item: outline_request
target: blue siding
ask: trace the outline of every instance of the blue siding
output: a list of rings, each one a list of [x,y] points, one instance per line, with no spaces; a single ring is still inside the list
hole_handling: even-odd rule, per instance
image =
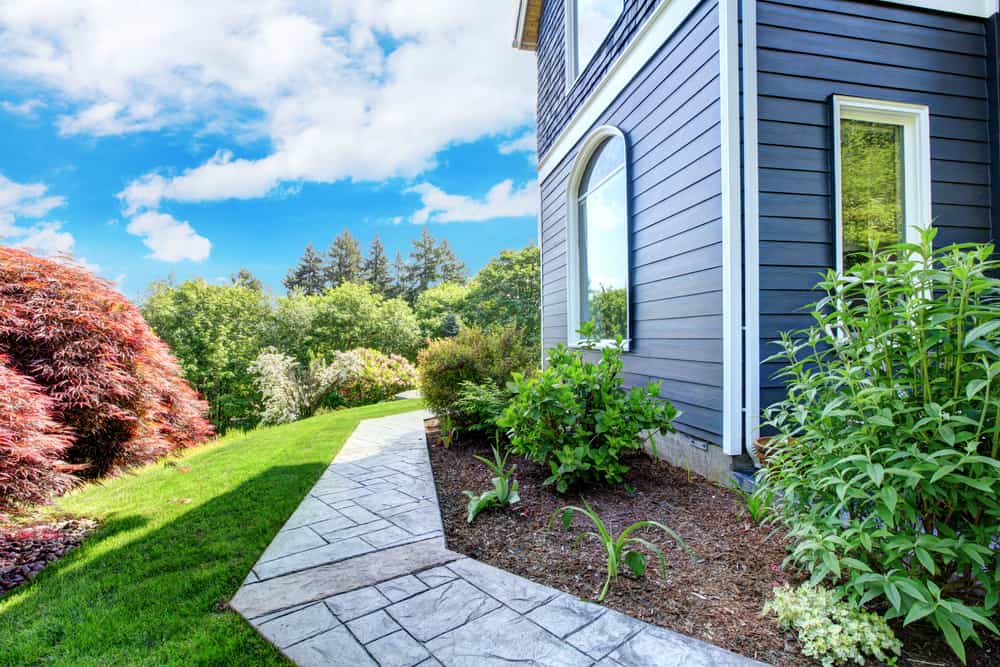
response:
[[[538,154],[543,157],[569,120],[591,92],[623,49],[631,40],[652,11],[663,0],[624,0],[624,11],[610,31],[604,43],[568,92],[566,83],[565,52],[564,0],[546,0],[543,5],[537,52],[538,80]]]
[[[841,94],[929,105],[931,116],[932,194],[934,224],[940,229],[937,242],[986,241],[992,238],[990,114],[986,21],[886,4],[845,0],[759,0],[758,5],[758,60],[760,163],[760,340],[762,360],[777,349],[768,344],[782,330],[803,327],[809,321],[800,308],[817,298],[808,288],[825,268],[833,265],[835,252],[832,196],[832,139],[830,95]],[[761,403],[763,407],[783,395],[779,384],[771,378],[776,368],[765,364],[761,372]]]
[[[715,0],[706,0],[691,15],[594,124],[616,126],[626,134],[629,147],[631,257],[632,271],[632,351],[625,356],[626,382],[630,384],[662,379],[662,391],[683,413],[677,424],[687,434],[717,444],[722,440],[722,275],[718,12]],[[541,185],[543,316],[544,347],[566,341],[567,312],[566,249],[567,179],[577,152],[574,148]],[[561,1],[546,2],[542,41],[551,40],[553,17],[562,15]],[[543,123],[550,119],[539,115],[539,142],[544,142]],[[626,2],[628,7],[653,6],[653,2]],[[540,74],[547,51],[539,45]],[[544,84],[540,83],[540,109]]]

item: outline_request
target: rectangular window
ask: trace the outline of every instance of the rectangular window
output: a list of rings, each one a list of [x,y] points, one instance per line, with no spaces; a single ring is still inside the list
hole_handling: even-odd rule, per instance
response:
[[[566,88],[570,89],[587,66],[624,9],[624,0],[565,0],[566,42]]]
[[[920,229],[931,224],[929,113],[928,107],[840,96],[834,96],[834,127],[837,270],[842,271],[850,268],[875,240],[881,248],[900,242],[917,240]]]

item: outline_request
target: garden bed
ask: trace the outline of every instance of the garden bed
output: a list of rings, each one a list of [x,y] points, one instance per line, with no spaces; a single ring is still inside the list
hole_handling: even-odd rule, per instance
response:
[[[86,536],[97,527],[96,521],[88,519],[79,519],[54,522],[35,525],[0,528],[0,596],[35,577],[50,563],[65,555],[80,544]]]
[[[779,667],[813,664],[799,653],[793,636],[783,631],[773,618],[760,615],[773,586],[793,580],[779,566],[787,551],[782,531],[755,525],[744,513],[740,499],[734,492],[667,463],[639,455],[630,460],[629,482],[634,494],[620,487],[587,489],[583,495],[614,532],[642,519],[658,520],[676,531],[696,554],[693,558],[656,530],[643,534],[661,546],[668,557],[667,577],[662,577],[652,562],[644,579],[621,576],[603,603],[609,608]],[[548,474],[537,465],[519,459],[516,477],[520,484],[520,502],[508,510],[487,510],[471,525],[466,522],[467,490],[481,492],[490,488],[490,472],[473,455],[491,456],[487,442],[459,442],[446,449],[438,444],[437,420],[427,421],[430,454],[448,547],[481,561],[583,598],[595,598],[603,584],[605,559],[600,543],[586,539],[574,550],[573,540],[589,526],[576,517],[571,530],[563,530],[558,520],[550,531],[545,528],[551,514],[566,504],[580,504],[580,495],[560,496],[542,484]],[[902,631],[895,627],[905,646],[901,665],[948,667],[960,664],[934,632],[917,624]],[[970,645],[969,666],[1000,665],[1000,642],[989,637],[983,650]]]

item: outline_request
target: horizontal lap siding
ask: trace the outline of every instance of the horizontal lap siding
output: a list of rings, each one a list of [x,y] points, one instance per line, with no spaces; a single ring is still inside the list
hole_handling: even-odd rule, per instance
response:
[[[677,426],[688,435],[717,444],[722,440],[722,299],[721,208],[718,13],[715,1],[702,3],[594,124],[616,126],[624,132],[629,146],[632,350],[624,356],[626,384],[661,381],[661,392],[683,412]],[[543,343],[546,348],[567,340],[567,261],[566,234],[568,177],[577,153],[575,147],[542,183]],[[549,0],[546,11],[562,16],[561,2]]]
[[[989,117],[985,25],[980,20],[884,4],[843,0],[760,0],[757,8],[758,38],[760,233],[760,351],[762,360],[777,350],[773,342],[782,331],[802,327],[811,323],[802,308],[819,297],[812,288],[821,272],[834,265],[831,95],[840,94],[928,105],[931,113],[932,211],[939,244],[957,241],[987,241],[991,238]],[[772,377],[778,365],[762,364],[760,376],[762,407],[782,398],[781,381]]]
[[[624,0],[624,10],[597,52],[568,92],[566,88],[564,8],[564,0],[545,0],[543,7],[537,51],[538,83],[537,112],[538,152],[540,157],[544,156],[559,134],[606,73],[608,69],[662,0]]]

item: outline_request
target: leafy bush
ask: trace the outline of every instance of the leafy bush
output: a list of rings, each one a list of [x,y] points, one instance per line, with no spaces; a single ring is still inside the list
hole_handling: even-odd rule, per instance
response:
[[[186,378],[209,400],[211,420],[222,432],[230,427],[249,428],[256,424],[257,418],[255,411],[259,396],[247,367],[262,349],[269,327],[271,312],[267,297],[260,290],[238,285],[212,285],[199,279],[186,281],[176,286],[165,282],[152,284],[142,305],[142,312],[152,328],[169,345],[180,362]]]
[[[588,537],[598,540],[605,549],[607,574],[604,584],[597,598],[598,603],[604,600],[612,583],[617,580],[620,567],[624,565],[637,577],[643,576],[647,569],[647,554],[630,547],[642,547],[652,553],[659,561],[662,576],[666,576],[666,559],[662,550],[651,541],[631,535],[637,530],[643,528],[655,528],[673,539],[686,550],[688,549],[682,539],[671,529],[659,522],[646,520],[633,523],[616,536],[610,532],[601,518],[585,500],[584,507],[567,506],[555,511],[550,517],[548,523],[549,527],[560,513],[564,529],[570,529],[574,513],[579,514],[589,520],[596,530],[582,533],[577,540]]]
[[[71,487],[74,479],[61,459],[70,446],[72,441],[66,429],[55,421],[52,416],[54,405],[38,385],[9,366],[6,358],[0,354],[0,521],[4,521],[4,512],[13,512],[26,505],[42,503]]]
[[[450,332],[449,327],[460,327],[465,304],[465,299],[469,291],[467,285],[455,283],[444,283],[428,289],[420,294],[416,299],[414,310],[423,337],[429,339],[453,336],[458,331]]]
[[[511,386],[514,396],[497,423],[509,429],[513,451],[549,467],[551,475],[544,483],[554,484],[560,493],[577,484],[586,482],[621,483],[629,468],[620,460],[629,451],[642,448],[644,431],[673,432],[672,420],[679,414],[670,402],[659,397],[660,385],[656,382],[627,390],[622,387],[621,348],[613,346],[603,349],[599,363],[587,361],[582,353],[559,345],[549,351],[547,368],[533,375],[515,374]],[[592,328],[586,326],[583,331],[586,337]]]
[[[465,381],[461,383],[453,408],[454,412],[461,415],[467,426],[468,431],[477,432],[492,436],[499,435],[503,430],[497,422],[513,394],[505,387],[499,387],[492,378],[485,378],[484,382],[480,383]]]
[[[1000,281],[991,276],[1000,266],[991,260],[992,246],[962,245],[932,250],[933,232],[925,232],[920,243],[874,253],[841,276],[830,272],[819,286],[826,294],[813,308],[814,326],[781,337],[781,351],[770,360],[786,364],[779,375],[787,384],[787,397],[766,411],[766,424],[776,430],[762,484],[783,497],[779,506],[796,544],[789,559],[811,570],[813,583],[831,580],[856,604],[876,600],[888,605],[887,618],[903,617],[906,624],[925,618],[942,632],[950,647],[964,660],[964,641],[977,638],[976,625],[997,631],[990,619],[997,605],[1000,571],[995,543],[1000,525],[1000,505],[996,500],[1000,481]]]
[[[364,405],[380,402],[393,398],[396,394],[415,387],[417,375],[416,369],[408,360],[398,355],[388,355],[372,349],[360,348],[350,352],[358,356],[360,363],[355,373],[346,376],[332,388],[346,404],[351,406]]]
[[[505,250],[485,265],[472,280],[465,301],[464,319],[472,326],[487,330],[514,326],[521,330],[526,345],[533,347],[536,357],[539,353],[541,325],[541,274],[540,249],[533,245],[516,251]]]
[[[494,446],[492,450],[494,458],[492,461],[482,456],[474,456],[480,461],[495,475],[492,479],[493,489],[478,495],[466,490],[464,494],[469,497],[467,522],[471,524],[482,511],[494,506],[504,507],[519,502],[518,481],[511,479],[516,469],[516,465],[506,467],[510,451],[506,452],[501,456],[498,447]]]
[[[164,343],[154,335],[137,308],[107,282],[74,265],[35,257],[17,249],[0,248],[0,353],[7,355],[10,367],[37,383],[52,401],[52,417],[73,431],[73,443],[66,455],[68,462],[87,464],[86,475],[100,476],[120,467],[144,464],[172,451],[204,441],[214,432],[204,416],[209,408],[182,377],[179,366]]]
[[[345,283],[335,288],[330,289],[320,296],[296,296],[288,299],[303,299],[312,302],[314,308],[308,331],[308,352],[316,356],[331,358],[334,352],[364,347],[377,349],[387,353],[413,358],[422,343],[418,322],[409,305],[401,299],[387,299],[373,292],[368,284]]]
[[[419,387],[429,407],[438,415],[451,417],[456,428],[468,430],[477,426],[479,415],[475,413],[465,413],[459,405],[463,383],[483,385],[490,381],[498,388],[502,388],[514,372],[523,372],[538,365],[531,345],[525,343],[522,332],[512,326],[488,332],[472,328],[462,329],[456,337],[433,341],[418,355]]]
[[[268,425],[287,423],[313,416],[329,394],[345,383],[359,375],[363,363],[360,354],[354,351],[335,354],[332,362],[328,364],[317,357],[305,367],[295,359],[272,348],[264,350],[248,368],[255,377],[264,402],[264,408],[261,414],[261,423]]]
[[[882,617],[841,600],[833,591],[819,587],[803,586],[795,588],[785,585],[774,590],[774,599],[765,605],[765,612],[774,612],[784,628],[796,631],[804,656],[818,659],[824,667],[845,664],[849,661],[861,665],[865,665],[867,656],[871,656],[884,663],[894,664],[903,646]]]

